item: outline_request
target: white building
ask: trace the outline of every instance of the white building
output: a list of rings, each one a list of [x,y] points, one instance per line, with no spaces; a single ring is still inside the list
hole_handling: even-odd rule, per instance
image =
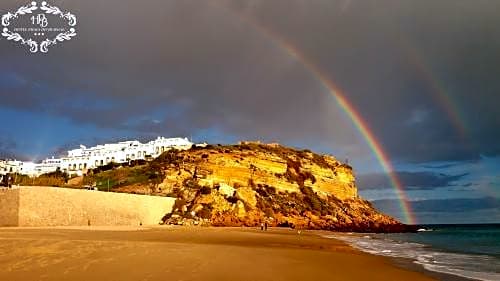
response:
[[[56,159],[52,158],[53,159],[47,159],[42,161],[41,163],[27,162],[15,160],[0,160],[0,175],[4,175],[8,173],[16,173],[31,176],[39,176],[39,175],[52,172],[57,171],[58,167],[60,167],[60,159]]]
[[[34,175],[37,176],[43,174],[54,172],[60,169],[61,169],[61,163],[62,163],[61,159],[56,158],[52,157],[51,159],[46,159],[41,162],[34,165],[34,174],[30,175],[30,176]],[[24,173],[28,175],[30,174],[26,173]],[[28,169],[29,168],[25,169],[28,170]]]
[[[160,155],[164,152],[173,149],[185,150],[192,147],[193,143],[186,138],[168,138],[160,137],[147,143],[142,143],[136,140],[100,145],[88,148],[82,144],[78,149],[69,150],[66,157],[45,159],[41,163],[25,162],[10,160],[0,160],[0,174],[11,173],[18,173],[33,176],[38,176],[42,174],[53,172],[58,170],[72,174],[82,175],[91,169],[111,163],[126,163],[135,160],[152,160]]]
[[[8,173],[18,173],[22,170],[22,166],[23,162],[22,161],[12,160],[0,160],[0,175],[4,175]]]
[[[33,162],[21,162],[21,164],[18,171],[19,174],[22,174],[30,176],[30,177],[39,175],[42,173],[38,173],[37,170],[37,166],[40,165]]]
[[[61,158],[60,170],[72,174],[76,173],[79,174],[85,173],[87,170],[111,163],[126,163],[135,160],[151,160],[157,157],[167,150],[174,149],[184,150],[192,147],[193,143],[186,138],[170,138],[158,137],[157,139],[144,144],[138,141],[125,141],[116,143],[100,145],[88,148],[82,145],[77,149],[68,151],[68,156]]]

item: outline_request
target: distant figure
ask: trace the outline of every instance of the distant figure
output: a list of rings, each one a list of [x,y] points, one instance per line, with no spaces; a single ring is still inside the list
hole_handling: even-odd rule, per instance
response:
[[[265,223],[265,231],[267,231],[268,225],[267,220]]]
[[[88,220],[88,226],[90,226],[91,225],[90,220],[89,218]]]
[[[261,226],[260,224],[261,227],[261,230],[264,230],[264,223],[261,222]]]

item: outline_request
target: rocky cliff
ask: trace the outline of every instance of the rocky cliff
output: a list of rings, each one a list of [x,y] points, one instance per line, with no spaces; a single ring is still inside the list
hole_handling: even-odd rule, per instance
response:
[[[346,231],[364,231],[387,232],[413,230],[394,219],[375,210],[369,202],[358,197],[354,174],[352,168],[328,155],[319,155],[308,150],[298,150],[275,144],[265,144],[244,142],[237,145],[213,146],[199,147],[184,151],[169,151],[147,165],[148,177],[147,183],[139,181],[128,185],[126,180],[115,188],[114,191],[141,193],[159,193],[177,198],[173,213],[164,216],[165,223],[186,224],[207,224],[219,226],[255,226],[265,221],[271,225],[288,226],[300,228]]]

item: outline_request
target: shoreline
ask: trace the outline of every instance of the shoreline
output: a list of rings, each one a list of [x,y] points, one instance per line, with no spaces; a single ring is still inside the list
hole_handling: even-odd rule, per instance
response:
[[[451,274],[434,271],[429,270],[424,268],[424,266],[419,264],[414,263],[412,259],[406,258],[393,258],[389,257],[393,264],[404,269],[411,270],[411,271],[423,273],[425,275],[438,280],[447,281],[476,281],[476,279],[467,278],[465,277]]]
[[[477,281],[478,279],[463,276],[445,272],[435,271],[425,268],[423,264],[416,263],[414,259],[407,257],[398,257],[390,256],[368,252],[351,244],[347,241],[338,237],[346,236],[347,237],[352,236],[361,237],[366,235],[370,235],[373,233],[338,233],[340,232],[332,233],[324,233],[323,231],[321,235],[329,235],[325,237],[327,237],[338,240],[347,244],[355,249],[368,254],[386,258],[390,260],[394,265],[404,269],[422,273],[438,280],[449,281]]]
[[[267,232],[254,228],[174,227],[146,227],[140,228],[134,227],[129,230],[119,227],[117,231],[111,227],[90,229],[86,228],[0,228],[0,266],[4,269],[0,274],[0,280],[31,280],[35,276],[40,276],[39,280],[110,280],[104,276],[116,276],[117,280],[163,280],[166,273],[174,280],[178,279],[195,280],[358,280],[407,280],[426,281],[438,280],[423,273],[399,267],[387,258],[369,254],[358,250],[340,240],[322,237],[316,231],[304,231],[298,234],[296,230],[271,228]],[[364,270],[360,271],[360,265]]]

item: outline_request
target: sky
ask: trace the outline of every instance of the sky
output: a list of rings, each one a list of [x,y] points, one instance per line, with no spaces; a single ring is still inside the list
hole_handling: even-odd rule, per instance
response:
[[[331,154],[354,167],[361,196],[372,201],[377,208],[402,220],[406,218],[399,204],[401,194],[395,191],[387,174],[364,135],[325,85],[334,85],[337,92],[345,98],[356,112],[386,156],[401,183],[417,223],[477,223],[500,222],[500,54],[500,1],[475,0],[409,1],[301,0],[248,1],[210,0],[106,0],[56,0],[48,2],[77,15],[77,37],[52,47],[47,54],[29,54],[27,48],[0,38],[0,157],[32,160],[60,154],[80,144],[90,145],[122,139],[148,140],[160,136],[186,136],[197,142],[234,143],[243,140],[275,141],[291,146]],[[0,14],[15,10],[29,1],[2,0]]]

